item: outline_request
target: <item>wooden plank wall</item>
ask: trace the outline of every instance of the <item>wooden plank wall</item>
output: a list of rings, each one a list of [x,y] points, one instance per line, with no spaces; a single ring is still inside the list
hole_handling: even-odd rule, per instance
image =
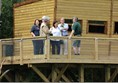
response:
[[[118,22],[118,0],[113,0],[113,16],[112,20],[113,18],[112,25],[113,25],[112,28],[112,35],[113,33],[112,37],[114,37],[118,38],[118,34],[114,34],[114,30],[115,24],[113,23]]]
[[[29,37],[31,36],[30,31],[31,28],[33,24],[35,19],[41,19],[42,16],[46,15],[50,17],[51,21],[51,24],[53,19],[54,19],[54,0],[39,0],[39,1],[32,3],[21,6],[14,8],[14,35],[15,39],[17,37]]]
[[[92,37],[90,36],[97,37],[110,37],[106,34],[109,34],[110,22],[110,16],[111,12],[110,14],[111,4],[111,0],[72,0],[74,1],[70,0],[57,0],[57,11],[56,18],[58,19],[62,17],[64,17],[68,19],[72,19],[73,16],[76,16],[83,21],[82,26],[83,24],[83,36],[88,36]],[[107,32],[109,33],[105,34],[86,34],[87,28],[86,30],[87,26],[87,21],[89,20],[94,20],[103,21],[107,21],[108,23],[107,28]]]

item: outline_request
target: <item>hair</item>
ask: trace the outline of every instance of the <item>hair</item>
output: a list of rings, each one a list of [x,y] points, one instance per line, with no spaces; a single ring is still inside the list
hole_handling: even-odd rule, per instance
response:
[[[77,23],[78,21],[78,17],[74,17],[72,18],[76,20]]]
[[[55,24],[59,21],[54,21],[53,23],[53,27],[55,27]]]
[[[35,18],[34,25],[36,25],[36,21],[38,20],[39,22],[39,28],[41,26],[42,20],[37,19],[36,20]]]
[[[62,20],[62,19],[65,20],[65,19],[66,18],[62,17],[59,19]]]

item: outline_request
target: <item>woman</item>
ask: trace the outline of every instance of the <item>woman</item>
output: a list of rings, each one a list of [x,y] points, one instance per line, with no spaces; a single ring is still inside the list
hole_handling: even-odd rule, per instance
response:
[[[43,54],[43,47],[42,44],[43,46],[43,41],[41,40],[33,40],[34,54],[34,55]],[[34,22],[34,24],[31,29],[31,34],[34,38],[35,37],[40,35],[40,31],[38,30],[40,30],[39,26],[40,28],[41,22],[40,23],[38,19],[37,18]]]
[[[58,39],[53,40],[55,39],[51,40],[52,48],[52,54],[56,54],[56,52],[59,56],[60,52],[60,40]],[[54,21],[53,23],[53,27],[50,29],[50,33],[51,32],[53,36],[61,36],[61,32],[58,26],[58,22],[56,21]]]

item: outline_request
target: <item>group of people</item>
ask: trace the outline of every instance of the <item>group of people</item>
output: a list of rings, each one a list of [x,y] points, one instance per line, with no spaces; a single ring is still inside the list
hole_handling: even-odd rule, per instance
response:
[[[67,23],[65,23],[65,19],[62,17],[60,20],[60,24],[58,21],[54,21],[51,28],[50,29],[49,24],[50,18],[47,16],[43,16],[42,19],[42,21],[39,21],[37,18],[34,22],[34,24],[31,29],[31,34],[33,37],[40,36],[49,36],[51,35],[56,37],[63,36],[68,36],[68,37],[70,40],[73,35],[76,36],[81,36],[82,31],[80,23],[79,24],[78,19],[77,17],[73,17],[72,32],[71,30],[70,36],[68,32],[69,27]],[[63,54],[63,50],[64,51],[64,55],[68,55],[68,44],[67,40],[53,39],[50,40],[50,41],[52,48],[52,54],[59,54],[57,55]],[[34,54],[34,55],[43,54],[44,54],[44,47],[45,43],[44,40],[33,40]],[[78,40],[74,40],[76,41],[73,41],[73,48],[75,55],[80,55],[80,42],[82,41]]]

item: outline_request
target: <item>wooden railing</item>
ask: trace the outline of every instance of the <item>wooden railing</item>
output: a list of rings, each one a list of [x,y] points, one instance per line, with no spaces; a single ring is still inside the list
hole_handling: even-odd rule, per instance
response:
[[[62,62],[62,63],[67,61],[68,62],[72,62],[77,63],[81,62],[85,63],[89,62],[87,63],[105,63],[106,60],[106,63],[110,63],[117,64],[118,62],[118,39],[114,38],[102,38],[84,37],[72,37],[72,39],[68,39],[68,37],[36,37],[34,38],[21,38],[5,39],[1,39],[0,42],[0,60],[2,63],[2,60],[7,59],[6,64],[18,64],[22,65],[28,63],[42,63],[47,61],[47,62],[52,60],[52,62]],[[50,42],[51,39],[55,39],[66,40],[68,41],[68,55],[63,55],[65,54],[59,55],[52,55],[51,48],[52,50]],[[33,52],[33,47],[32,40],[44,40],[45,42],[44,50],[44,54],[42,55],[34,55]],[[72,47],[73,40],[79,40],[77,39],[81,40],[81,51],[80,55],[74,55],[74,53]],[[12,49],[13,51],[13,53],[10,53],[13,55],[9,55],[9,50],[11,50]],[[8,48],[10,44],[11,48],[8,49],[7,46],[8,44]],[[30,60],[34,60],[34,62],[32,61]],[[13,46],[13,50],[12,47],[12,45]],[[9,56],[6,55],[8,54]]]

